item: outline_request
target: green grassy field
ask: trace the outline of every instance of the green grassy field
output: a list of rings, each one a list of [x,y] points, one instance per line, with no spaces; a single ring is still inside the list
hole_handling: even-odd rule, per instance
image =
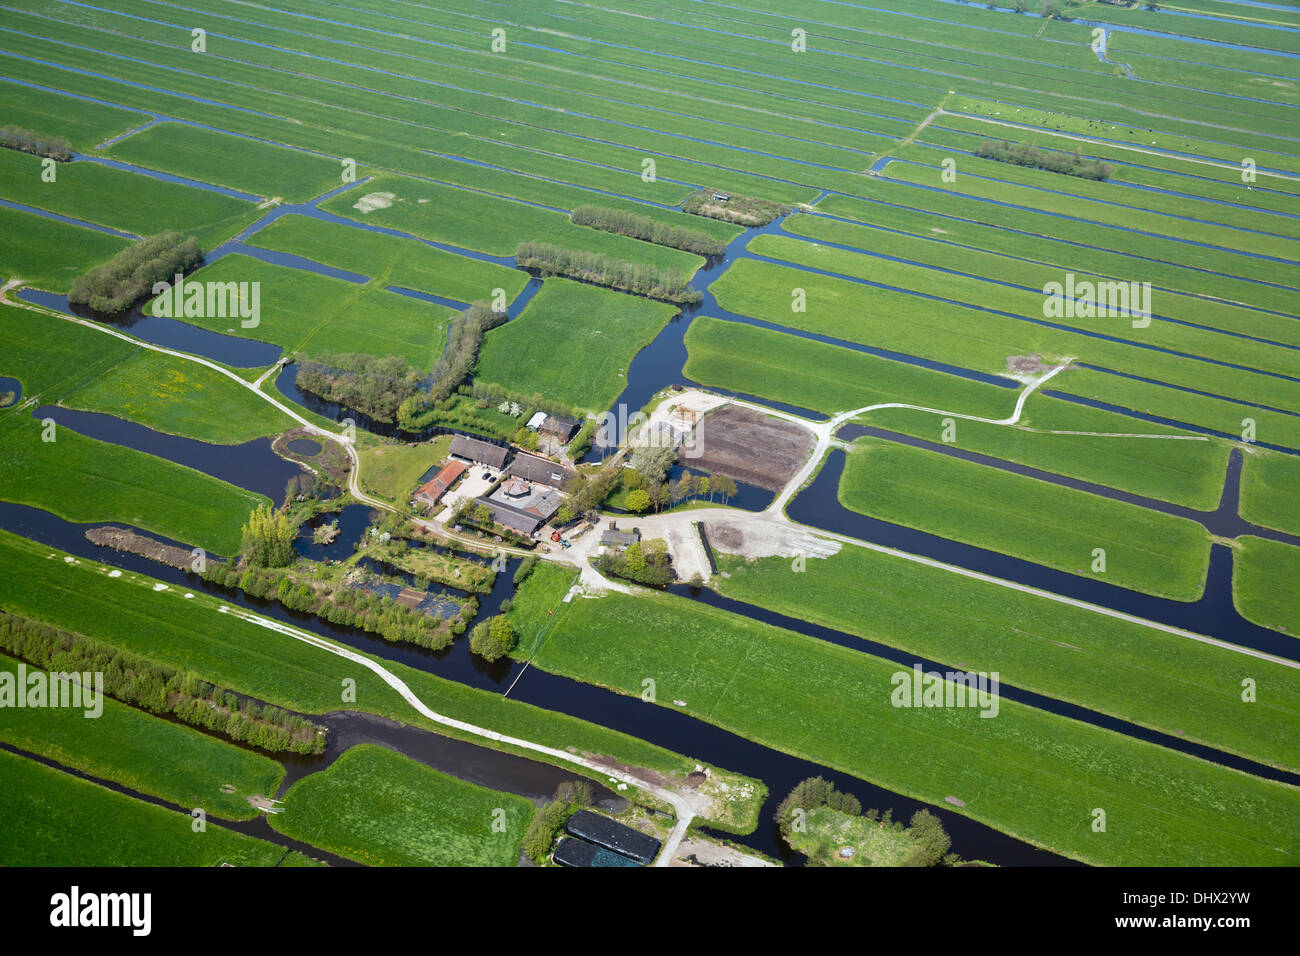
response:
[[[0,606],[143,654],[166,664],[194,671],[207,680],[277,705],[306,713],[328,713],[342,706],[341,680],[346,677],[356,680],[356,708],[447,734],[447,728],[425,721],[377,675],[327,652],[219,612],[220,603],[203,595],[187,600],[173,588],[155,592],[153,579],[129,573],[110,579],[104,566],[80,560],[68,565],[54,549],[0,531],[0,558],[11,573],[0,577]],[[610,754],[629,764],[685,776],[696,761],[618,732],[472,688],[387,660],[385,664],[435,711],[504,733],[561,748],[574,746],[591,753]]]
[[[6,451],[0,458],[0,499],[45,509],[73,522],[124,522],[221,555],[232,555],[239,549],[241,527],[252,509],[267,501],[264,497],[158,457],[84,436],[67,427],[56,427],[54,442],[42,441],[43,425],[23,410],[0,411],[0,440]]]
[[[300,856],[282,847],[210,824],[203,833],[193,833],[191,816],[153,806],[7,752],[0,752],[0,809],[7,823],[0,837],[0,862],[7,866],[217,866],[226,863],[236,866],[277,866],[287,855]]]
[[[637,351],[649,344],[679,310],[673,306],[556,277],[548,279],[518,318],[488,333],[481,348],[476,378],[528,395],[537,393],[572,406],[598,412],[608,408],[624,388],[628,368]]]
[[[516,593],[508,617],[520,639],[512,656],[525,660],[532,656],[545,639],[561,606],[562,600],[575,581],[574,569],[540,561]]]
[[[361,284],[263,262],[237,252],[197,271],[186,282],[261,282],[259,325],[244,329],[239,317],[184,318],[189,322],[212,330],[281,345],[287,352],[314,355],[325,353],[362,353],[378,356],[399,355],[418,368],[427,369],[436,361],[446,343],[446,326],[454,310],[387,291],[372,283]],[[152,302],[145,308],[152,314],[155,307]]]
[[[1210,534],[1197,522],[931,451],[872,438],[861,438],[848,453],[838,499],[851,510],[1122,587],[1183,601],[1197,600],[1204,589],[1210,550]],[[1104,550],[1104,565],[1098,565],[1098,548]]]
[[[64,136],[79,150],[93,149],[106,140],[149,121],[147,114],[82,101],[51,91],[5,84],[5,121],[43,134]]]
[[[408,288],[468,303],[481,299],[491,300],[497,288],[504,290],[507,301],[513,300],[528,282],[527,273],[447,252],[414,240],[362,231],[338,224],[289,214],[252,236],[251,245],[295,254],[326,264],[367,275],[372,282]]]
[[[1191,363],[1185,358],[1010,317],[975,311],[960,304],[923,300],[909,293],[872,287],[848,280],[805,273],[800,268],[741,259],[711,286],[723,308],[780,325],[989,373],[1004,373],[1008,357],[1035,353],[1050,363],[1066,357],[1177,384],[1194,375],[1198,387],[1220,395],[1267,404],[1285,410],[1300,411],[1300,387],[1295,382],[1206,362]],[[1081,328],[1147,345],[1158,345],[1161,333],[1187,338],[1218,335],[1170,325],[1172,332],[1163,333],[1155,322],[1145,329],[1133,329],[1128,319],[1114,317],[1078,321]],[[1084,370],[1071,372],[1071,383],[1078,377],[1102,375],[1114,394],[1160,391],[1160,387],[1132,380],[1110,383],[1118,377]],[[1168,389],[1167,402],[1195,423],[1200,396]],[[1270,349],[1266,364],[1287,375],[1288,358],[1277,349]],[[1041,317],[1043,298],[1038,294],[1021,314]],[[805,311],[793,311],[795,289],[806,292]],[[1238,348],[1234,339],[1208,354],[1212,359]],[[1295,432],[1294,417],[1272,415],[1283,422],[1288,434]],[[932,282],[935,294],[942,294],[938,279]],[[1227,402],[1205,399],[1223,407]],[[1248,342],[1256,351],[1265,347]]]
[[[476,194],[430,182],[396,176],[379,176],[358,188],[327,201],[322,207],[345,217],[400,230],[425,238],[495,255],[511,256],[522,241],[545,241],[692,274],[703,261],[699,256],[572,224],[564,214],[482,194]],[[353,208],[360,199],[378,193],[393,193],[390,206],[366,212]]]
[[[1003,418],[1015,408],[1014,391],[758,327],[703,316],[695,319],[685,336],[689,356],[683,374],[695,381],[831,414],[886,402],[901,401],[988,417]]]
[[[48,403],[56,401],[124,361],[138,349],[135,345],[55,317],[8,305],[0,305],[0,336],[5,344],[4,354],[0,356],[0,374],[18,378],[22,384],[24,400],[35,398]]]
[[[1300,535],[1300,460],[1293,456],[1265,450],[1246,454],[1244,458],[1240,492],[1239,513],[1244,519],[1261,526]]]
[[[1294,584],[1300,578],[1300,548],[1253,536],[1239,538],[1234,558],[1232,587],[1234,602],[1242,616],[1255,623],[1294,636],[1300,636],[1300,600]]]
[[[83,710],[63,708],[0,708],[0,740],[101,779],[108,780],[185,807],[204,809],[209,816],[237,820],[254,819],[259,813],[247,799],[253,795],[273,796],[284,775],[283,767],[270,758],[165,719],[148,714],[106,697],[101,715],[88,718]],[[0,671],[16,673],[17,661],[0,653]]]
[[[372,866],[513,866],[534,807],[528,800],[464,782],[373,744],[352,747],[325,771],[309,775],[293,785],[285,795],[285,812],[270,817],[274,828],[297,839]]]
[[[290,202],[302,202],[343,184],[341,162],[337,159],[320,156],[201,128],[170,123],[159,123],[123,139],[106,152],[113,158],[128,163],[269,198],[277,197]]]
[[[196,237],[202,247],[208,250],[254,220],[259,213],[251,203],[192,187],[167,182],[89,162],[60,163],[55,183],[42,182],[40,157],[5,149],[0,151],[0,197],[74,218],[110,227],[139,236],[152,235],[171,229]]]
[[[1225,442],[1200,439],[1178,430],[1134,420],[1122,415],[1077,405],[1036,393],[1026,402],[1019,428],[962,419],[954,420],[951,446],[1208,512],[1214,510],[1222,493],[1229,450]],[[859,417],[863,423],[935,442],[943,442],[945,427],[941,416],[909,409],[882,409]],[[1177,441],[1162,437],[1111,437],[1128,435],[1181,436]],[[1089,432],[1101,434],[1072,434],[1068,432]]]
[[[260,327],[213,317],[194,324],[278,344],[289,353],[395,355],[426,371],[443,351],[451,310],[385,291],[397,285],[458,302],[520,293],[528,276],[507,266],[520,241],[550,242],[691,275],[701,257],[571,223],[577,205],[611,206],[730,240],[738,228],[673,208],[700,187],[807,205],[751,244],[712,287],[723,308],[779,326],[999,375],[1012,355],[1077,360],[1046,389],[1238,437],[1251,419],[1259,442],[1300,448],[1299,289],[1300,64],[1251,47],[1287,48],[1287,13],[1213,0],[1185,0],[1160,12],[1090,3],[1065,15],[1153,29],[1147,36],[1112,30],[1104,63],[1085,23],[928,0],[875,0],[869,11],[818,0],[797,13],[810,48],[792,50],[789,0],[714,6],[667,0],[605,0],[599,6],[478,0],[162,4],[129,0],[91,7],[54,0],[11,0],[0,33],[1,121],[68,138],[77,150],[293,203],[341,186],[341,158],[356,159],[360,183],[324,204],[340,217],[409,234],[400,238],[290,213],[252,237],[252,243],[367,276],[361,285],[231,255],[194,278],[262,282]],[[1298,863],[1295,791],[1008,703],[996,721],[886,706],[888,664],[663,596],[561,602],[573,571],[541,563],[509,612],[521,636],[517,655],[637,694],[647,673],[701,718],[931,801],[960,796],[968,813],[1004,831],[1096,863]],[[788,580],[789,561],[730,562],[726,593],[958,666],[1002,670],[1006,681],[1278,766],[1299,767],[1293,673],[1250,665],[1261,700],[1241,706],[1239,655],[873,553],[847,549]],[[1188,600],[1201,592],[1209,543],[1198,525],[943,456],[865,440],[849,458],[841,498],[871,514],[1126,587]],[[0,602],[153,655],[283,706],[319,713],[340,707],[339,681],[356,677],[359,708],[426,726],[389,686],[342,659],[222,614],[205,594],[192,600],[0,533]],[[0,306],[0,373],[21,379],[24,398],[101,411],[202,441],[235,442],[281,430],[289,420],[218,374],[31,311]],[[76,519],[125,521],[220,552],[232,548],[254,496],[165,462],[62,430],[48,446],[27,409],[0,412],[0,494]],[[717,317],[693,319],[682,378],[827,415],[890,401],[996,419],[1012,413],[1017,391]],[[1048,433],[1098,431],[1190,437],[1192,433],[1036,393],[1017,429],[958,419],[954,446],[1198,509],[1217,503],[1231,443]],[[475,379],[600,412],[621,393],[633,358],[667,323],[672,307],[553,278],[524,313],[486,336]],[[58,165],[56,183],[41,183],[39,158],[0,149],[0,198],[139,235],[177,228],[210,249],[266,213],[247,202],[86,161]],[[440,821],[420,799],[422,769],[404,762],[373,821],[344,762],[298,786],[324,839],[372,861],[514,862],[466,839],[474,820]],[[614,732],[392,664],[430,707],[511,734],[679,774],[694,761]],[[0,275],[56,291],[124,246],[123,238],[0,207]],[[1234,599],[1251,621],[1296,634],[1297,548],[1247,536],[1235,543]],[[1152,282],[1155,320],[1143,330],[1117,318],[1041,324],[1042,285],[1067,273]],[[1300,534],[1300,474],[1294,457],[1247,448],[1240,512],[1258,525]],[[391,446],[361,437],[363,487],[398,505],[446,445]],[[988,138],[1071,152],[1116,165],[1102,183],[972,156]],[[942,413],[890,408],[863,415],[865,423],[941,441]],[[519,424],[460,395],[437,422],[507,435]],[[151,783],[147,732],[136,749],[105,746],[80,758]],[[147,862],[176,848],[142,823],[146,846],[123,857]],[[187,49],[196,16],[209,31],[210,56]],[[1110,813],[1110,835],[1087,829],[1095,806]],[[492,50],[487,25],[507,25],[508,49]],[[1107,573],[1090,572],[1093,547],[1106,548]],[[1240,173],[1243,156],[1260,166],[1252,189]],[[960,176],[945,183],[937,166],[952,156]],[[807,290],[806,312],[790,309],[793,289]],[[40,808],[15,808],[17,827]]]
[[[361,484],[367,492],[405,507],[409,502],[410,493],[417,487],[419,478],[445,458],[451,441],[451,436],[440,436],[430,441],[414,444],[390,443],[385,444],[377,443],[360,450],[360,466]]]
[[[890,702],[894,664],[670,596],[632,597],[613,593],[601,599],[571,602],[533,664],[632,694],[639,694],[644,676],[654,675],[659,700],[685,700],[684,711],[769,746],[832,766],[888,788],[935,803],[952,794],[964,802],[963,813],[1020,838],[1095,865],[1284,863],[1296,857],[1297,791],[1001,699],[997,718],[984,719],[972,708],[894,708]],[[1106,834],[1091,832],[1091,812],[1106,807],[1109,822]]]
[[[148,350],[140,350],[90,383],[60,398],[62,403],[70,407],[106,413],[135,421],[160,431],[214,443],[234,444],[283,431],[296,423],[291,418],[231,379],[205,366]]]
[[[1080,270],[1077,260],[1061,266],[960,247],[921,237],[901,236],[878,229],[803,214],[790,220],[790,229],[813,240],[821,239],[853,246],[862,253],[779,235],[760,235],[748,247],[752,252],[787,262],[971,304],[1035,318],[1042,317],[1043,288],[1050,282],[1062,282],[1065,271],[1074,273],[1077,281],[1128,281],[1131,274],[1101,276]],[[1169,318],[1295,345],[1300,343],[1300,334],[1287,319],[1222,302],[1153,287],[1151,302],[1153,314],[1163,317],[1141,332],[1140,341],[1266,368],[1275,348],[1239,339],[1227,339],[1211,331],[1194,329],[1163,320]],[[1086,330],[1097,330],[1097,320],[1064,319],[1062,324]],[[902,263],[883,258],[881,254],[912,260]]]
[[[1284,768],[1300,766],[1293,727],[1300,714],[1292,704],[1299,677],[1294,669],[1273,665],[1260,669],[1246,658],[1096,613],[861,548],[846,546],[830,558],[806,561],[806,573],[793,574],[789,559],[773,558],[751,562],[721,554],[718,566],[732,577],[714,579],[714,586],[725,595],[912,653],[955,668],[1000,673],[1003,682]],[[1239,683],[1248,669],[1269,687],[1258,705],[1242,707]]]
[[[92,267],[107,261],[128,245],[128,240],[92,229],[50,219],[36,214],[0,207],[0,273],[7,278],[21,278],[29,284],[48,291],[65,293],[77,277]]]

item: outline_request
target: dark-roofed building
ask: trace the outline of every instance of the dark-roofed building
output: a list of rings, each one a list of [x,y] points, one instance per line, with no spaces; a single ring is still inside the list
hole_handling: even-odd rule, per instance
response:
[[[641,536],[638,530],[626,531],[620,531],[615,528],[611,528],[603,531],[600,542],[602,546],[615,548],[623,550],[641,540]]]
[[[419,488],[414,497],[414,503],[427,509],[434,509],[443,495],[467,469],[468,465],[464,461],[455,460],[450,462],[441,469],[434,478]]]
[[[525,535],[530,535],[549,520],[561,506],[561,495],[549,486],[535,484],[521,477],[509,477],[490,496],[477,499],[477,503],[488,507],[495,522]]]
[[[600,867],[636,867],[640,865],[635,861],[618,853],[575,838],[566,836],[562,838],[553,855],[554,862],[562,866],[583,868]]]
[[[573,473],[563,466],[536,455],[517,452],[507,471],[510,476],[523,478],[529,481],[559,488]]]
[[[456,435],[450,445],[449,454],[469,462],[483,464],[498,469],[503,467],[509,453],[508,449],[488,442],[462,435]]]
[[[545,420],[538,430],[542,433],[556,438],[563,442],[567,442],[578,429],[579,425],[577,420],[569,416],[548,414]]]
[[[661,842],[655,838],[589,810],[581,810],[568,819],[564,827],[566,833],[625,856],[641,864],[650,864],[660,850]]]

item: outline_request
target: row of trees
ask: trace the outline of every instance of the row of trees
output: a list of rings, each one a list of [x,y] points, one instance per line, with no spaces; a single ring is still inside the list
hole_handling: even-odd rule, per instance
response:
[[[517,249],[516,262],[519,267],[536,269],[547,275],[563,275],[635,294],[676,303],[692,304],[702,301],[702,292],[688,287],[690,277],[684,273],[647,264],[619,260],[607,255],[559,246],[551,243],[522,242]]]
[[[504,323],[509,318],[506,313],[493,311],[485,301],[477,301],[461,312],[450,322],[447,344],[430,376],[431,383],[427,389],[418,391],[403,400],[397,412],[398,423],[405,431],[420,432],[436,419],[439,406],[451,400],[473,370],[483,338],[488,331]]]
[[[400,357],[392,355],[380,358],[359,354],[325,354],[316,359],[303,359],[298,362],[296,381],[298,387],[325,400],[359,410],[378,421],[391,423],[396,421],[402,403],[418,392],[421,374]]]
[[[286,608],[311,614],[338,625],[357,627],[392,642],[402,642],[437,650],[447,647],[453,641],[452,633],[433,618],[415,609],[408,609],[391,598],[348,586],[322,587],[318,589],[303,581],[297,581],[286,571],[267,568],[248,567],[242,570],[224,562],[209,562],[203,574],[206,579],[228,588],[241,590],[251,597],[278,601]],[[463,619],[455,622],[461,624],[460,631],[464,630]]]
[[[882,816],[875,808],[863,813],[860,801],[854,795],[837,791],[832,782],[818,776],[801,781],[778,806],[774,816],[783,837],[793,846],[792,836],[799,820],[806,821],[808,812],[823,807],[850,816],[862,816],[871,821],[907,834],[914,846],[901,865],[909,867],[927,867],[939,865],[956,865],[962,861],[954,854],[949,854],[951,839],[936,816],[925,809],[917,810],[906,827],[892,820],[892,810],[886,810]],[[828,865],[831,861],[827,847],[808,859],[811,865]]]
[[[272,752],[320,753],[325,747],[325,729],[281,708],[240,697],[187,671],[180,670],[106,644],[80,634],[56,628],[7,611],[0,611],[0,649],[33,665],[55,671],[102,673],[106,695],[152,713],[170,715],[181,721]]]
[[[681,226],[673,226],[633,212],[589,205],[577,207],[573,212],[571,218],[574,223],[694,253],[703,256],[722,256],[725,252],[726,244],[701,231]]]
[[[75,280],[68,295],[69,304],[85,306],[102,313],[116,313],[124,311],[151,293],[156,283],[172,281],[175,275],[182,274],[199,263],[205,255],[193,237],[184,237],[176,232],[170,231],[139,240],[123,249],[107,263],[93,268]]]
[[[978,157],[1099,181],[1108,179],[1114,168],[1103,162],[1084,158],[1078,148],[1072,153],[1043,150],[1024,143],[1017,144],[999,140],[986,140],[977,149]]]
[[[65,137],[59,136],[49,137],[15,125],[6,125],[0,128],[0,147],[12,149],[35,155],[51,158],[59,162],[69,162],[74,155],[70,142]]]
[[[643,513],[653,508],[656,513],[680,503],[688,498],[708,496],[709,502],[713,501],[715,495],[719,496],[724,504],[739,491],[734,479],[726,475],[693,475],[689,470],[684,472],[677,481],[651,481],[635,469],[626,469],[623,476],[624,485],[630,489],[624,500],[627,510],[637,513]]]

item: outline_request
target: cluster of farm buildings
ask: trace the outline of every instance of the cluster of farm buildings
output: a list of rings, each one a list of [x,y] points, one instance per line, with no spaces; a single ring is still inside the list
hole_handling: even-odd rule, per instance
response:
[[[556,514],[565,498],[560,489],[574,474],[571,467],[533,454],[465,435],[456,435],[450,445],[448,462],[415,492],[412,501],[414,506],[428,513],[435,513],[441,509],[446,494],[467,474],[480,467],[492,484],[485,493],[475,498],[475,504],[486,507],[497,524],[523,535],[532,536]],[[575,420],[562,416],[549,416],[539,413],[528,426],[561,442],[568,441],[579,426]]]

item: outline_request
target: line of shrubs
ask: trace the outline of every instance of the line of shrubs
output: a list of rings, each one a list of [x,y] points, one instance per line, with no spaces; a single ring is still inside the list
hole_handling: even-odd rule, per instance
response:
[[[701,231],[681,226],[670,225],[633,212],[589,205],[577,207],[571,214],[571,221],[577,224],[674,248],[704,256],[720,256],[725,253],[726,243],[716,239]]]
[[[516,250],[516,264],[522,268],[536,269],[545,275],[563,275],[622,291],[675,303],[692,304],[702,301],[703,293],[688,286],[690,277],[680,271],[665,269],[652,265],[619,260],[607,255],[540,242],[522,242]]]
[[[0,147],[7,148],[31,154],[54,159],[59,162],[69,162],[74,155],[70,142],[63,136],[46,136],[15,125],[6,125],[0,128]]]
[[[309,584],[297,581],[285,570],[248,567],[242,571],[230,563],[209,561],[201,575],[207,580],[228,588],[241,590],[251,597],[277,601],[288,609],[312,614],[334,624],[357,627],[391,642],[402,642],[437,650],[450,646],[456,633],[463,633],[466,627],[464,615],[472,617],[478,603],[471,600],[462,610],[462,615],[447,628],[428,615],[397,603],[393,598],[346,586],[331,587],[319,592]]]
[[[977,149],[978,157],[1103,182],[1113,173],[1113,167],[1103,162],[1084,158],[1078,148],[1072,153],[1044,150],[1022,143],[1018,144],[999,140],[986,140]]]
[[[69,304],[85,306],[102,313],[118,313],[128,310],[138,301],[151,294],[156,283],[171,281],[176,274],[182,274],[202,261],[204,254],[194,237],[184,237],[173,230],[142,239],[124,248],[107,263],[93,268],[75,280],[68,295]]]
[[[507,321],[509,315],[491,309],[485,302],[479,301],[472,304],[453,319],[448,330],[448,341],[430,376],[430,386],[424,390],[418,390],[401,401],[397,410],[397,421],[403,429],[414,432],[421,431],[437,419],[438,406],[450,400],[474,368],[483,339],[487,332]]]
[[[0,611],[0,648],[33,665],[56,671],[103,673],[105,694],[151,713],[170,715],[181,721],[272,752],[321,753],[326,746],[325,728],[273,705],[253,701],[205,681],[192,672],[180,670],[122,650],[80,634],[54,627],[7,611]]]

